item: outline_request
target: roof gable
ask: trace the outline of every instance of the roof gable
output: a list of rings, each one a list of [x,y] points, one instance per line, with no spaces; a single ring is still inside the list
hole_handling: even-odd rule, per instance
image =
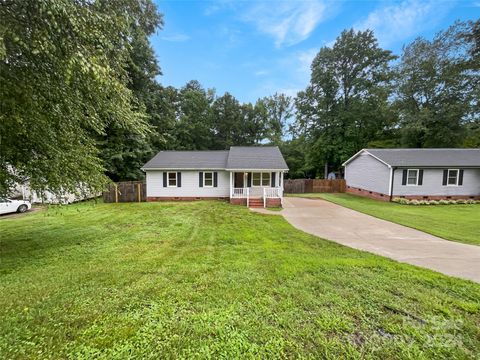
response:
[[[264,147],[250,147],[232,146],[229,152],[226,169],[229,170],[284,170],[288,170],[288,167],[278,147],[276,146],[272,147],[268,146]]]

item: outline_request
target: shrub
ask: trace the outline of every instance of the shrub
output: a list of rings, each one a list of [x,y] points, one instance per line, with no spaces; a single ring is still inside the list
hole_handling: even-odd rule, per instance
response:
[[[392,203],[393,202],[404,205],[416,205],[414,206],[423,205],[443,205],[466,204],[480,204],[480,201],[478,201],[471,199],[463,199],[455,200],[451,199],[431,200],[418,200],[414,199],[410,200],[405,198],[403,198],[396,197],[392,199]]]

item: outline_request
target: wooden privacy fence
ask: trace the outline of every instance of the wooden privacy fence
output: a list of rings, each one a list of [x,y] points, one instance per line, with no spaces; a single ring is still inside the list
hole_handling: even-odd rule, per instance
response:
[[[145,181],[128,181],[126,182],[121,182],[110,184],[107,189],[103,193],[103,198],[104,202],[108,203],[123,202],[141,202],[146,201],[146,185]]]
[[[284,193],[325,193],[334,192],[338,193],[345,192],[346,188],[346,183],[344,179],[327,180],[323,179],[295,179],[291,180],[284,180]]]

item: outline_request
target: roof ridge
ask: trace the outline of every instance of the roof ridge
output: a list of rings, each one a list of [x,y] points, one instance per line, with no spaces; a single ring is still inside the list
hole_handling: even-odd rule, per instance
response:
[[[158,152],[227,152],[230,150],[161,150]]]
[[[437,150],[435,151],[442,150],[450,150],[448,151],[457,150],[480,150],[480,148],[365,148],[364,150],[370,151],[373,150],[384,150],[382,151],[389,150],[393,150],[391,151],[398,150],[407,150],[411,151],[416,150],[414,151],[423,150]]]

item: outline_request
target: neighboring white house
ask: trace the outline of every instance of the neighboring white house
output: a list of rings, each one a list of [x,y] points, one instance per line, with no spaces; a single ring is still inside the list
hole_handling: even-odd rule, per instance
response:
[[[413,199],[480,199],[480,149],[363,149],[344,163],[347,192],[353,193],[385,200],[390,200],[394,197],[403,197]]]
[[[213,198],[230,199],[230,203],[243,204],[250,206],[280,206],[283,198],[283,183],[284,173],[289,169],[278,147],[242,147],[232,146],[230,150],[220,151],[161,151],[141,168],[146,173],[147,201],[212,199]]]

